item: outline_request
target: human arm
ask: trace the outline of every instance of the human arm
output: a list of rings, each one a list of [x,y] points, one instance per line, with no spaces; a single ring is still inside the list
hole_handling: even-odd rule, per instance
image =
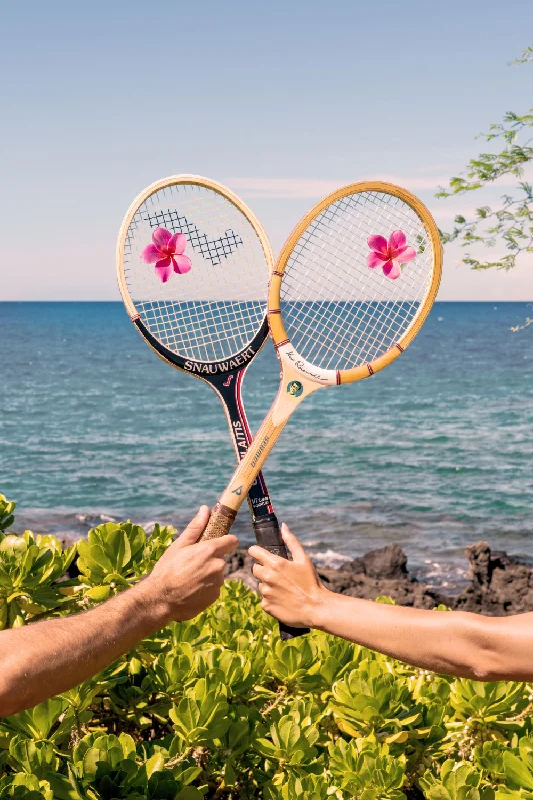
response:
[[[252,572],[259,579],[263,610],[290,625],[317,628],[352,641],[415,666],[439,673],[485,681],[533,679],[533,613],[496,618],[456,611],[444,613],[378,603],[333,593],[323,586],[310,559],[295,536],[283,524],[282,536],[293,557],[292,563],[277,557],[256,546],[250,548],[249,553],[256,561]]]
[[[197,542],[209,519],[209,509],[204,505],[195,518],[159,560],[150,575],[128,590],[88,611],[67,617],[47,620],[0,632],[0,717],[14,714],[81,683],[100,671],[144,638],[173,620],[186,620],[195,616],[217,599],[223,582],[225,563],[223,556],[236,548],[237,538],[229,534],[216,540]]]

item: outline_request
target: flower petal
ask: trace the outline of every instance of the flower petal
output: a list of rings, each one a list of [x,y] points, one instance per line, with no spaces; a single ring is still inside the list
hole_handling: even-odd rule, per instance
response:
[[[397,261],[391,259],[385,264],[383,268],[383,272],[385,276],[393,280],[399,278],[401,274],[401,269]]]
[[[406,237],[404,232],[400,230],[396,230],[391,233],[388,243],[389,252],[398,251],[402,249],[406,246]]]
[[[192,266],[191,261],[188,257],[183,255],[177,254],[172,260],[174,267],[174,271],[179,274],[183,274],[190,271]]]
[[[383,236],[379,235],[371,235],[367,241],[370,248],[375,251],[385,254],[387,253],[387,246],[388,248],[387,240]]]
[[[166,229],[158,227],[154,231],[152,235],[152,240],[155,245],[161,247],[168,245],[168,243],[172,236],[172,233]]]
[[[159,260],[163,255],[156,245],[150,244],[142,251],[141,256],[142,261],[147,264],[152,264]]]
[[[171,236],[168,242],[168,246],[169,250],[180,255],[184,252],[187,243],[187,239],[185,235],[181,233],[177,233]]]
[[[367,266],[373,269],[380,266],[385,266],[383,265],[388,262],[386,256],[382,256],[378,253],[374,252],[368,253],[367,262]]]
[[[416,257],[417,254],[415,248],[408,246],[397,252],[396,253],[393,258],[400,263],[407,263]]]
[[[166,283],[171,276],[173,271],[171,257],[162,259],[156,263],[155,267],[156,273],[162,283]]]

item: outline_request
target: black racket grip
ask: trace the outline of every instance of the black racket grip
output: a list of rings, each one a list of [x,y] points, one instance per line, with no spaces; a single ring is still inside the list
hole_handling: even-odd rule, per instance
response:
[[[272,513],[267,516],[254,520],[253,525],[257,544],[272,554],[279,556],[288,560],[288,553],[280,532],[279,524],[276,515]],[[286,625],[279,621],[280,636],[282,640],[286,640],[309,633],[309,628],[298,628]]]

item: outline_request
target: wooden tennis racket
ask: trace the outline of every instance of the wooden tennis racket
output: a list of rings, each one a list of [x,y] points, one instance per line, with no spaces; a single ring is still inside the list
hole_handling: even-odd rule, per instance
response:
[[[281,368],[280,387],[275,401],[211,515],[204,537],[218,537],[229,531],[239,508],[292,413],[307,396],[319,389],[357,381],[369,377],[393,362],[409,345],[420,330],[434,302],[441,276],[442,252],[438,230],[428,210],[413,194],[397,186],[381,182],[363,182],[347,186],[331,194],[316,205],[297,225],[283,248],[272,275],[268,296],[268,320]]]
[[[161,359],[175,368],[202,380],[214,389],[224,408],[232,440],[238,459],[243,457],[252,438],[242,401],[241,388],[246,370],[269,336],[266,298],[268,282],[274,261],[269,241],[257,218],[237,196],[220,184],[200,176],[180,175],[161,180],[146,188],[132,203],[121,226],[117,247],[117,272],[120,291],[128,313],[142,337]],[[241,500],[248,496],[256,542],[271,552],[288,558],[263,474],[257,470]],[[280,625],[281,638],[288,638],[308,631]]]

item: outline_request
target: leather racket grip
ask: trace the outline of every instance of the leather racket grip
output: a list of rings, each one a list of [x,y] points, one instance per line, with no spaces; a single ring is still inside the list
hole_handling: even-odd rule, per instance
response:
[[[288,553],[280,532],[279,524],[275,514],[270,514],[266,517],[257,519],[253,521],[253,525],[257,544],[272,554],[288,559]],[[279,622],[280,636],[282,640],[286,640],[309,633],[309,628],[297,628]]]
[[[235,519],[237,512],[224,505],[217,503],[212,510],[210,518],[206,527],[199,541],[204,541],[209,539],[218,538],[229,533]]]

